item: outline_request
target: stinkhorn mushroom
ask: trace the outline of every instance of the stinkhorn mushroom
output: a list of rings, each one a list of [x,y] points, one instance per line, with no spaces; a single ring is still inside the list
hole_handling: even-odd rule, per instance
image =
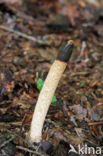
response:
[[[73,48],[73,42],[74,41],[70,40],[62,47],[57,57],[57,58],[52,65],[45,81],[42,89],[39,96],[35,109],[32,120],[31,124],[29,137],[31,142],[40,142],[42,133],[42,130],[46,115],[52,100],[54,94],[57,87],[59,81],[66,67],[67,63],[71,56]]]

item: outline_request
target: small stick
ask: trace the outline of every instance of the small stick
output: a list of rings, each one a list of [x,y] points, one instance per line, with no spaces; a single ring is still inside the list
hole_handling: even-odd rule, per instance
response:
[[[32,150],[31,150],[27,148],[20,146],[16,146],[16,148],[24,151],[27,152],[39,155],[42,156],[40,155],[42,154],[36,151]],[[47,154],[43,155],[42,153],[43,156],[49,156]]]
[[[70,40],[62,47],[59,53],[57,58],[52,65],[50,70],[48,74],[43,87],[40,93],[35,109],[32,120],[31,124],[30,133],[30,141],[33,142],[40,142],[42,133],[42,130],[46,115],[50,105],[52,99],[55,91],[57,87],[59,81],[67,65],[67,63],[71,56],[73,48],[73,41]]]
[[[3,142],[0,146],[0,148],[4,147],[5,145],[12,141],[15,137],[16,136],[12,135],[11,138]]]
[[[9,28],[3,25],[0,25],[0,29],[2,29],[9,32],[15,33],[15,34],[24,38],[38,43],[39,44],[47,44],[47,42],[45,41],[39,40],[41,39],[36,39],[35,37],[28,35],[25,34],[16,30]]]
[[[100,125],[102,125],[103,123],[103,121],[98,121],[100,122],[94,122],[88,123],[89,126]]]

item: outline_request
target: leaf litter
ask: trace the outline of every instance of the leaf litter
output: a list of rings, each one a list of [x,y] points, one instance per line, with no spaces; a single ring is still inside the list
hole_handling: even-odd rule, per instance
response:
[[[76,150],[79,143],[82,145],[86,143],[88,146],[97,147],[103,147],[103,73],[103,56],[102,52],[103,46],[103,35],[102,31],[103,19],[103,1],[96,1],[92,2],[88,0],[84,2],[80,0],[78,2],[75,0],[74,2],[65,0],[64,2],[60,0],[51,2],[47,0],[40,1],[34,0],[27,1],[15,0],[14,2],[3,0],[0,3],[0,136],[1,144],[0,155],[32,156],[40,155],[61,156],[74,154],[79,156],[79,154],[72,153],[68,153],[71,144]],[[40,78],[45,79],[50,68],[57,55],[60,46],[70,39],[74,39],[75,46],[72,57],[62,78],[55,93],[55,102],[51,105],[44,124],[41,146],[30,144],[26,138],[29,130],[33,112],[40,91],[37,88],[37,80]]]

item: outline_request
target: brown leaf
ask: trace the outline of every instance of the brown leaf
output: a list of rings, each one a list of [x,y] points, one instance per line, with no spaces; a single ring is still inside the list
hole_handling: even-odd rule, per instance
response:
[[[64,112],[61,111],[57,112],[54,116],[55,118],[59,120],[64,121],[63,117],[63,113]]]
[[[22,124],[23,125],[30,124],[30,123],[32,119],[33,113],[27,112],[26,112],[23,119]]]
[[[76,118],[80,120],[84,120],[82,119],[85,118],[87,115],[87,109],[85,109],[81,106],[79,105],[72,105],[74,106],[70,106],[70,110],[71,108],[75,114],[76,112]]]
[[[18,106],[20,106],[20,108],[25,109],[30,108],[30,103],[28,102],[32,101],[32,97],[29,97],[31,96],[27,94],[26,95],[25,90],[22,95],[21,95],[19,99],[17,98],[14,99],[13,103],[17,105]]]
[[[70,3],[68,6],[67,10],[67,14],[73,26],[76,26],[77,22],[75,21],[80,17],[80,13],[78,9],[78,5],[75,3]]]

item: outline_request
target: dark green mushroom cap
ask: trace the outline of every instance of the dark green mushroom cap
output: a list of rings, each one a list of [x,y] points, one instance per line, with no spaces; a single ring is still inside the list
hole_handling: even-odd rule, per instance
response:
[[[72,40],[71,40],[67,42],[60,50],[57,57],[57,60],[61,60],[59,61],[66,62],[66,64],[69,60],[71,56],[73,49],[74,45]]]

